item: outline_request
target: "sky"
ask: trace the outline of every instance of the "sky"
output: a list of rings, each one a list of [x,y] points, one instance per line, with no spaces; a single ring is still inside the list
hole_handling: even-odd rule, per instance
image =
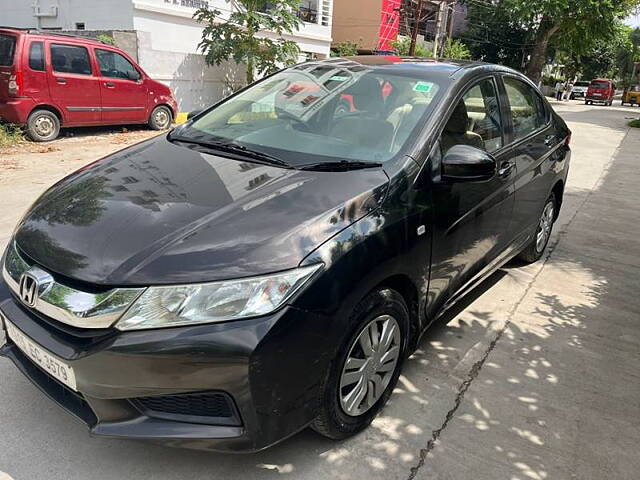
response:
[[[635,15],[632,15],[628,17],[625,21],[625,23],[634,27],[640,27],[640,13],[636,13]]]

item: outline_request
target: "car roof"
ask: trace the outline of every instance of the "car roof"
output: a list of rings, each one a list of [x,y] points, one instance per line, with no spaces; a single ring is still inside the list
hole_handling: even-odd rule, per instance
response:
[[[357,70],[363,67],[370,67],[419,76],[423,74],[430,77],[438,76],[449,77],[462,70],[468,71],[472,70],[495,71],[514,73],[519,73],[507,67],[476,61],[407,57],[388,55],[362,55],[364,56],[336,57],[323,60],[312,61],[303,63],[293,68],[325,67],[338,68],[349,70]]]
[[[21,28],[0,26],[0,33],[9,33],[17,35],[35,35],[47,39],[56,39],[60,40],[62,38],[68,41],[86,42],[103,45],[112,46],[106,42],[101,41],[97,39],[85,36],[53,31],[47,31],[28,28]]]

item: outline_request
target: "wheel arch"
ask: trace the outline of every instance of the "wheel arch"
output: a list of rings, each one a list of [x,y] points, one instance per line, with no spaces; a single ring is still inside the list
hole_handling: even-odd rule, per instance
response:
[[[561,206],[563,201],[564,189],[564,181],[560,179],[553,185],[552,192],[554,195],[557,203],[557,207],[555,212],[555,216],[554,220],[558,218]]]
[[[60,110],[54,106],[49,104],[39,104],[41,105],[37,105],[29,112],[29,116],[31,116],[35,111],[40,110],[45,110],[49,111],[55,115],[58,119],[60,123],[61,127],[64,123],[64,118]]]
[[[400,274],[395,274],[385,279],[377,285],[375,289],[388,288],[395,290],[403,297],[409,310],[410,330],[409,340],[410,350],[419,337],[421,330],[421,325],[419,313],[420,305],[418,289],[415,284],[408,275]]]

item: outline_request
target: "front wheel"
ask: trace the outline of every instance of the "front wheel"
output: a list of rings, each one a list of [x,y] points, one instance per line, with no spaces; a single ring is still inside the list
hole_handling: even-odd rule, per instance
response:
[[[533,263],[539,260],[542,256],[548,244],[551,234],[552,229],[556,216],[557,202],[554,194],[552,193],[547,200],[540,216],[535,236],[523,251],[517,257],[527,263]]]
[[[163,130],[169,128],[171,124],[172,119],[172,115],[171,110],[166,106],[162,105],[155,108],[152,112],[150,116],[148,124],[151,129],[156,130]]]
[[[367,427],[387,402],[398,380],[402,362],[406,351],[409,326],[409,312],[403,297],[395,290],[384,288],[373,292],[363,299],[354,310],[351,317],[351,324],[355,326],[346,337],[337,354],[326,381],[320,403],[318,416],[310,426],[322,435],[332,439],[344,439],[359,432]]]

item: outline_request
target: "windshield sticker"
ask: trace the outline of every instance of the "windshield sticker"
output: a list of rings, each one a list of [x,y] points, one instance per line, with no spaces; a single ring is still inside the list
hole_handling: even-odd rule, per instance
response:
[[[425,93],[429,93],[431,90],[434,84],[430,82],[419,81],[414,85],[413,90],[416,92]]]
[[[330,79],[328,80],[333,81],[342,82],[350,80],[350,77],[346,76],[342,76],[337,75],[330,77]]]

